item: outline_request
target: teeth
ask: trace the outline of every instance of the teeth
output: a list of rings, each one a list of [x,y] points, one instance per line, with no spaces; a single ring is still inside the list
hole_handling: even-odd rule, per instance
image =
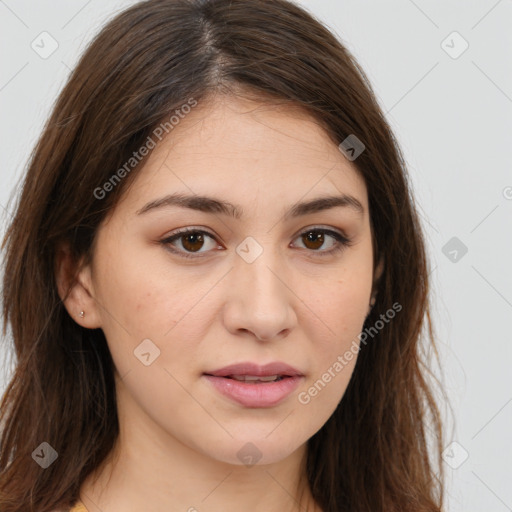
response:
[[[234,379],[234,380],[246,382],[259,382],[257,381],[266,382],[270,382],[283,379],[282,378],[282,377],[278,375],[268,376],[258,376],[238,375],[229,376]]]

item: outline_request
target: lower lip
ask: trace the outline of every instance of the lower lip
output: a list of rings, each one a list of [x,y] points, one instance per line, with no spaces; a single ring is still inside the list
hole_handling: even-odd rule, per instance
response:
[[[298,386],[302,378],[301,376],[291,376],[275,382],[262,382],[254,384],[223,377],[219,377],[208,375],[203,375],[219,392],[243,406],[261,408],[274,406],[278,404],[291,394]]]

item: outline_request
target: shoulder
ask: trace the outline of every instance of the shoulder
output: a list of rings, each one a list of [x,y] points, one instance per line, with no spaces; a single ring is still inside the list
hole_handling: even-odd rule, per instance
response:
[[[82,502],[81,501],[77,501],[74,505],[69,511],[70,512],[88,512],[86,508]]]
[[[52,512],[89,512],[81,501],[77,501],[71,508],[67,509],[65,509],[61,508],[52,510]]]

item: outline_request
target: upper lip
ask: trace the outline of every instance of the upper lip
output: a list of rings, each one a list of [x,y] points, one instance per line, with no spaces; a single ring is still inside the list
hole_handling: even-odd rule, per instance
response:
[[[226,366],[220,369],[206,372],[204,373],[207,375],[222,377],[234,375],[257,376],[261,377],[277,375],[284,376],[299,376],[303,375],[300,371],[285,363],[281,362],[272,362],[264,365],[260,365],[250,362],[243,362]]]

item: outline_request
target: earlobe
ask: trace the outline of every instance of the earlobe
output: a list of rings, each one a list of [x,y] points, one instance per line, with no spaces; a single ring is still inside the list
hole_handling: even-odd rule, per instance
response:
[[[101,323],[97,303],[94,297],[94,289],[92,281],[90,265],[83,265],[82,260],[75,263],[68,242],[60,246],[56,252],[55,265],[55,276],[58,293],[66,309],[71,317],[81,326],[92,329],[101,327]]]

